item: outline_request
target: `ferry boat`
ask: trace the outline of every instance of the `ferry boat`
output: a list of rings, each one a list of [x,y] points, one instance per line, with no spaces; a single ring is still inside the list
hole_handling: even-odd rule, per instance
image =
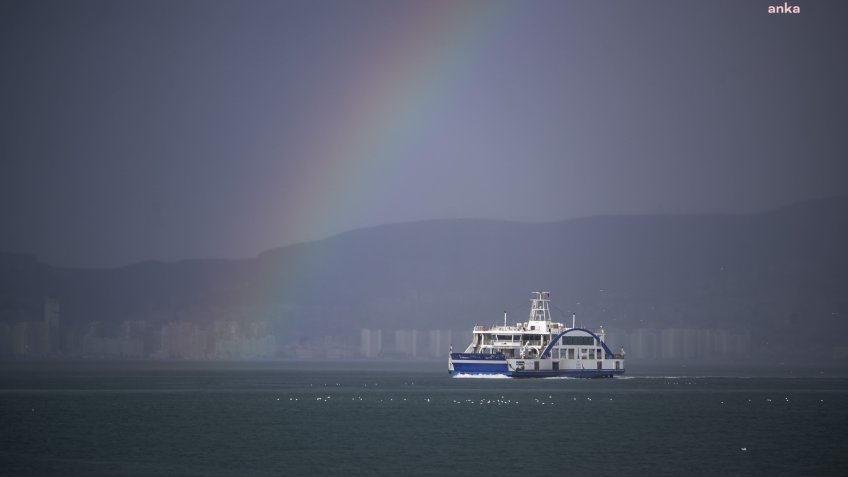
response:
[[[576,327],[576,317],[573,313],[571,327],[551,320],[549,292],[539,291],[532,293],[529,319],[525,322],[507,326],[507,317],[505,312],[503,326],[475,326],[471,343],[464,352],[449,352],[448,372],[452,375],[503,375],[516,378],[527,377],[547,377],[606,378],[624,374],[624,349],[615,355],[606,345],[604,327],[594,330]]]

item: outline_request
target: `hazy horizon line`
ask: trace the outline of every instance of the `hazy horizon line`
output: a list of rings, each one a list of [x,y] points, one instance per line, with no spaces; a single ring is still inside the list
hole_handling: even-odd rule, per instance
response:
[[[262,255],[291,247],[305,246],[334,239],[345,235],[379,228],[428,223],[471,221],[510,224],[544,225],[599,218],[707,216],[752,216],[770,213],[805,204],[843,199],[848,199],[848,194],[824,195],[823,196],[790,202],[756,211],[742,212],[668,212],[600,213],[574,216],[545,221],[539,221],[482,217],[458,217],[405,220],[361,226],[317,238],[268,247],[251,255],[204,257],[188,257],[171,259],[155,258],[146,258],[110,265],[93,265],[49,262],[42,259],[39,252],[29,251],[0,250],[1,254],[34,256],[37,262],[54,268],[84,270],[109,270],[125,268],[148,263],[171,264],[187,262],[223,262],[252,260],[260,258]]]

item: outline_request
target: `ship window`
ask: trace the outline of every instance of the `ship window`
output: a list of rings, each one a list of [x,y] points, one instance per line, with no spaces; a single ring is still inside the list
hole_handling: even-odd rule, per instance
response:
[[[620,361],[616,361],[615,364],[615,369],[620,369]]]
[[[564,336],[560,338],[563,345],[590,346],[593,346],[595,343],[594,338],[590,336]]]
[[[568,359],[574,359],[575,357],[575,352],[574,348],[570,348],[569,350],[568,348]]]
[[[596,349],[597,353],[598,359],[602,359],[603,354],[602,353],[602,349]]]
[[[595,359],[595,350],[593,349],[592,348],[589,352],[589,359]]]
[[[529,335],[525,336],[525,339],[530,342],[531,345],[541,345],[542,341],[542,337],[541,335],[537,335],[533,334],[535,335]]]

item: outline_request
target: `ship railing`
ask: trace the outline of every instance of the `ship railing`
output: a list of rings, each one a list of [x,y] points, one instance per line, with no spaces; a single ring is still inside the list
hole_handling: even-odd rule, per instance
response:
[[[473,331],[495,331],[514,332],[521,331],[521,329],[517,327],[513,326],[505,326],[501,325],[489,326],[481,325],[477,325],[473,327]]]

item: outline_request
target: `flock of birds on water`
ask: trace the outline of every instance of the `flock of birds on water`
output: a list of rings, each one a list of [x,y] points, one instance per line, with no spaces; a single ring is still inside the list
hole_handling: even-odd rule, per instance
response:
[[[553,406],[559,402],[593,402],[614,401],[614,397],[584,396],[561,396],[561,401],[555,401],[553,394],[544,394],[540,397],[530,397],[522,400],[508,398],[504,395],[474,399],[450,399],[449,404],[453,406],[517,406],[523,403],[536,406]],[[359,402],[369,401],[381,404],[413,401],[428,404],[434,400],[428,396],[420,396],[415,398],[401,397],[364,397],[360,393],[353,396],[337,396],[336,401],[345,401],[349,397],[350,401]],[[319,395],[303,393],[288,397],[288,401],[292,402],[309,401],[321,403],[330,403],[333,399],[333,395],[324,393]],[[769,397],[755,399],[745,398],[742,403],[752,404],[759,401],[770,404],[779,403],[790,404],[790,396],[784,396],[782,400]],[[684,381],[673,378],[665,378],[664,385],[697,385],[694,381]],[[323,384],[324,388],[341,387],[340,382],[333,385]],[[718,405],[732,404],[730,401],[718,400]],[[748,447],[740,447],[739,452],[748,452]],[[379,388],[379,383],[372,383],[371,388]],[[412,386],[415,382],[405,382],[404,386]],[[824,404],[825,399],[818,399],[818,404]],[[368,388],[369,384],[363,384],[362,388]],[[447,397],[440,402],[447,403]],[[281,401],[281,397],[277,397],[276,401]],[[310,388],[315,387],[311,383]],[[631,376],[626,379],[633,379]]]
[[[469,399],[451,399],[450,404],[457,405],[489,405],[500,406],[519,405],[522,401],[508,398],[503,395],[493,398]],[[288,402],[310,401],[328,403],[332,400],[332,395],[324,394],[308,396],[302,393],[295,396],[288,396]],[[552,406],[556,404],[553,395],[549,394],[547,396],[527,398],[523,402],[532,405],[547,405]],[[360,395],[350,396],[350,401],[359,402],[368,401],[382,403],[392,403],[396,401],[394,396],[379,398],[375,397],[367,399]],[[397,402],[417,401],[431,404],[432,399],[428,396],[414,398],[398,397]],[[583,401],[592,402],[593,398],[589,396],[568,396],[563,400],[572,402]],[[694,385],[698,383],[691,381],[676,381],[668,378],[663,384],[670,385]],[[781,400],[768,397],[759,400],[767,403],[780,402]],[[594,401],[614,401],[613,397],[604,398],[596,396]],[[328,388],[343,386],[339,383],[333,385],[324,384],[323,387]],[[782,400],[785,404],[790,403],[790,397],[785,396]],[[718,405],[726,405],[726,400],[719,400]],[[412,386],[415,382],[405,382],[404,386]],[[371,384],[372,389],[379,387],[378,383]],[[348,396],[341,398],[337,397],[336,401],[346,400]],[[752,403],[756,401],[748,398],[747,403]],[[369,384],[363,384],[362,388],[368,388]],[[819,403],[825,403],[824,399],[819,399]],[[276,397],[276,401],[281,401],[281,397]],[[309,385],[310,389],[314,387],[313,383]]]

